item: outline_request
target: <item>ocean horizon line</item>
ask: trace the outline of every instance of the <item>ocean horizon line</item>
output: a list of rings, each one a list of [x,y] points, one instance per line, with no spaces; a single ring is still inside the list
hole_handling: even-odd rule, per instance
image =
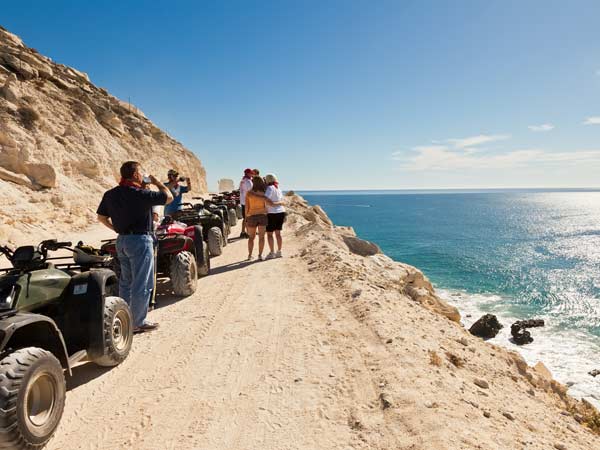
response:
[[[503,187],[497,188],[411,188],[389,189],[290,189],[300,194],[323,193],[328,194],[335,193],[349,194],[364,193],[382,194],[395,193],[487,193],[509,193],[511,192],[516,193],[523,192],[527,193],[538,192],[542,193],[547,192],[600,192],[600,187],[568,187],[564,188],[552,187],[511,187],[507,188]]]

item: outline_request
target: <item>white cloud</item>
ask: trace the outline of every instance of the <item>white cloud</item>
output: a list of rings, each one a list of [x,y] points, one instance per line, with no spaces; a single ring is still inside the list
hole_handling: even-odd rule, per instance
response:
[[[561,166],[570,165],[576,165],[581,163],[590,164],[600,164],[600,150],[586,150],[570,152],[551,152],[540,149],[527,149],[511,151],[506,153],[486,154],[478,154],[466,153],[444,146],[421,146],[412,148],[412,153],[408,155],[404,152],[396,152],[392,155],[392,159],[402,162],[400,169],[411,171],[449,171],[465,169],[473,169],[477,170],[514,168],[531,166],[535,167],[560,164]]]
[[[453,147],[460,149],[466,149],[477,146],[483,144],[497,141],[509,139],[511,137],[508,135],[479,135],[475,136],[458,139],[448,139],[445,141],[453,145]]]
[[[529,130],[533,131],[534,132],[543,132],[550,131],[555,128],[553,124],[543,124],[539,125],[532,125],[528,126]]]
[[[591,117],[589,117],[582,123],[585,125],[600,125],[600,116],[595,116]]]

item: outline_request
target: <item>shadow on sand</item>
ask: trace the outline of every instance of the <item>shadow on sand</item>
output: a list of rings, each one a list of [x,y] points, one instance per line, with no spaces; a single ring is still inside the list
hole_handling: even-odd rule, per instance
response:
[[[227,272],[243,268],[253,264],[260,261],[256,260],[248,261],[244,260],[235,262],[225,265],[217,267],[211,269],[211,274],[218,274]]]
[[[114,367],[105,367],[99,366],[93,363],[86,362],[86,363],[76,366],[72,368],[72,376],[66,378],[67,391],[74,389],[91,381],[101,376],[110,371]]]

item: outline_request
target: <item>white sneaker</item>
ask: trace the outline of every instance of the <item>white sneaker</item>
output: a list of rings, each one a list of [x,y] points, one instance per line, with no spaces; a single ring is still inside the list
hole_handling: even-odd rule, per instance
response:
[[[267,260],[276,258],[276,254],[273,252],[269,252],[271,253],[268,253],[265,259]]]
[[[251,255],[248,255],[247,260],[247,261],[251,261],[255,258]]]
[[[261,261],[265,260],[264,259],[263,256],[259,254],[258,256],[258,260]]]
[[[282,257],[282,253],[281,251],[277,251],[275,254],[276,259],[277,258],[281,258]]]

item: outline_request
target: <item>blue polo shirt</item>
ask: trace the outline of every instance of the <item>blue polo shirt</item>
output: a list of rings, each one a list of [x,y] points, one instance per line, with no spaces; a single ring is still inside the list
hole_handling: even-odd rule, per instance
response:
[[[105,193],[97,210],[97,214],[110,217],[112,223],[116,232],[120,234],[129,233],[140,233],[153,231],[152,206],[165,204],[167,200],[166,193],[153,191],[129,186],[118,186]]]
[[[169,189],[173,196],[173,201],[165,206],[164,213],[166,215],[170,215],[177,211],[181,209],[182,199],[182,194],[189,192],[189,187],[180,185],[176,188],[169,185],[166,182],[165,184]]]

